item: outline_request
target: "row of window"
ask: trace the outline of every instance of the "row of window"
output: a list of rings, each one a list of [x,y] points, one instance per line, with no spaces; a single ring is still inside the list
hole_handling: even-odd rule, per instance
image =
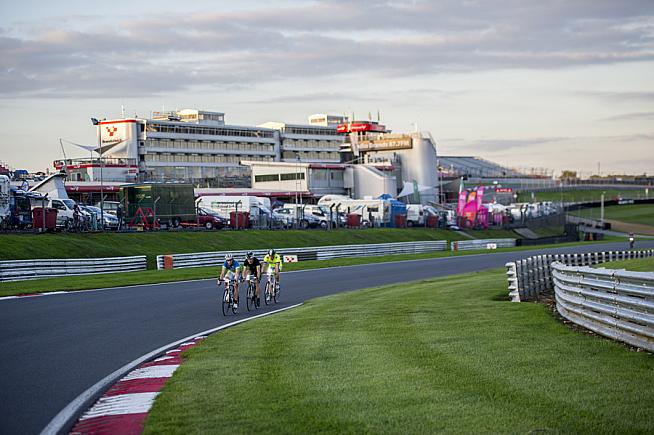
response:
[[[152,147],[178,149],[199,150],[224,150],[245,151],[274,152],[273,144],[266,144],[246,142],[233,142],[211,141],[172,140],[170,139],[149,139],[143,143],[145,147]]]
[[[144,180],[149,181],[165,182],[171,181],[196,182],[203,187],[250,187],[251,173],[248,167],[189,167],[179,166],[177,167],[157,167],[148,169],[144,176]]]
[[[320,148],[339,149],[342,141],[315,140],[313,140],[284,139],[282,147],[287,147],[310,148]]]
[[[274,174],[270,174],[254,175],[255,182],[276,182],[280,181],[301,180],[305,180],[305,175],[303,171],[299,173],[290,173]]]
[[[298,154],[301,160],[333,160],[338,161],[340,158],[340,152],[321,152],[315,151],[307,152],[285,151],[281,154],[283,159],[297,159]]]
[[[146,132],[152,132],[163,133],[186,134],[208,135],[217,136],[230,136],[249,137],[274,138],[274,132],[272,131],[252,129],[244,129],[225,127],[215,127],[195,125],[191,126],[166,124],[162,124],[154,122],[148,122],[146,126]]]
[[[182,154],[160,153],[149,153],[144,155],[144,162],[173,162],[206,163],[230,163],[239,164],[242,159],[254,161],[272,162],[273,158],[269,156],[254,156],[232,155],[217,155],[205,154],[201,155],[193,154]]]
[[[321,128],[311,127],[305,127],[285,126],[284,132],[288,134],[294,134],[317,135],[325,135],[342,136],[342,134],[337,132],[337,128],[329,128],[325,127]]]

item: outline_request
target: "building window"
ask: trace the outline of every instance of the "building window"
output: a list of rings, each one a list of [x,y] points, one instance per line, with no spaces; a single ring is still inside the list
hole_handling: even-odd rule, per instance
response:
[[[279,181],[280,179],[280,175],[278,174],[268,174],[264,175],[255,175],[255,182],[264,182]]]
[[[303,180],[305,179],[305,175],[302,171],[301,173],[289,173],[281,174],[280,179],[281,177],[281,181],[298,180],[298,179]]]

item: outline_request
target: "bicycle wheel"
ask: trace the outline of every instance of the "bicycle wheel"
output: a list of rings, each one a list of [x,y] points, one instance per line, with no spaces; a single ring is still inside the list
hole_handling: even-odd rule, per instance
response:
[[[275,288],[273,289],[274,301],[276,303],[280,302],[279,301],[279,296],[280,290],[276,282],[275,284]]]
[[[250,311],[257,306],[256,305],[254,298],[254,286],[251,280],[248,284],[248,288],[246,300],[247,308],[248,311]]]
[[[271,302],[270,298],[271,292],[270,293],[271,284],[270,280],[267,280],[264,295],[264,300],[266,305],[269,305]]]
[[[236,302],[234,296],[234,285],[232,284],[230,284],[230,289],[231,299],[233,303],[232,306],[232,311],[235,315],[237,313],[238,305],[237,307]]]
[[[224,316],[227,316],[230,308],[231,302],[229,295],[229,290],[226,286],[222,297],[222,311]]]

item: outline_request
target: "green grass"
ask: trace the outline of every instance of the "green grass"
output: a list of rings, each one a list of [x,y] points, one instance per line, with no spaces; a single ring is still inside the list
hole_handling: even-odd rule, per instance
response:
[[[619,261],[616,261],[604,263],[594,266],[598,268],[619,269],[625,269],[629,271],[648,272],[654,272],[654,257],[649,257],[647,258],[643,258]]]
[[[194,268],[167,270],[152,270],[132,272],[48,278],[33,280],[9,282],[0,282],[0,297],[27,294],[60,291],[72,291],[160,283],[199,279],[215,278],[218,273],[217,267],[198,267]],[[556,247],[563,246],[559,243],[551,245],[525,246],[510,248],[501,248],[494,251],[441,251],[429,253],[406,255],[392,255],[373,257],[344,258],[325,260],[304,261],[296,263],[286,263],[283,270],[287,271],[385,262],[477,254],[482,253],[515,251]],[[622,238],[607,237],[599,243],[616,240],[622,241]],[[571,246],[597,242],[575,242],[564,245]]]
[[[636,204],[634,205],[615,205],[605,207],[604,218],[608,220],[615,220],[623,222],[646,225],[650,226],[654,226],[654,204]],[[599,219],[601,215],[601,208],[595,207],[570,212],[570,214],[581,217],[593,219]]]
[[[562,226],[545,226],[547,227],[531,228],[532,233],[533,232],[540,238],[552,237],[557,236],[563,235],[565,228]]]
[[[620,344],[569,329],[551,315],[546,305],[506,302],[506,277],[502,269],[480,273],[369,289],[312,300],[296,309],[246,323],[215,334],[184,354],[185,363],[177,370],[155,402],[145,426],[145,434],[262,433],[528,433],[532,432],[597,433],[645,433],[654,431],[654,359],[650,354],[632,352]]]
[[[534,192],[534,201],[575,202],[583,202],[600,201],[603,191],[605,194],[605,200],[612,200],[619,197],[627,199],[635,199],[646,198],[644,189],[640,190],[621,190],[617,189],[601,190],[583,190],[570,190],[542,192]],[[518,193],[518,202],[532,202],[531,191],[526,189]]]
[[[377,229],[355,230],[342,229],[331,231],[302,231],[298,230],[278,231],[220,231],[131,233],[57,234],[13,234],[0,235],[0,260],[47,258],[83,258],[140,255],[147,255],[149,269],[156,269],[156,255],[178,253],[252,249],[317,246],[355,244],[382,243],[431,240],[460,240],[465,237],[452,231],[420,228],[409,229]]]

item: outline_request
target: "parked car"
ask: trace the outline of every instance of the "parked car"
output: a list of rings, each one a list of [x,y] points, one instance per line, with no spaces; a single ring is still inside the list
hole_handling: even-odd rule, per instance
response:
[[[95,207],[100,208],[102,204],[103,206],[104,204],[104,213],[108,213],[112,215],[116,216],[118,207],[120,204],[120,202],[114,201],[104,201],[103,203],[99,202],[96,203]]]
[[[227,224],[226,219],[222,217],[217,213],[208,208],[200,207],[197,212],[198,218],[198,224],[204,227],[209,230],[214,229],[220,229],[224,228]]]
[[[104,217],[104,229],[117,229],[119,225],[118,218],[114,215],[107,212],[107,210],[103,213],[101,213],[101,209],[99,207],[91,206],[83,206],[82,209],[95,214],[97,223],[97,229],[102,228],[102,217]]]

